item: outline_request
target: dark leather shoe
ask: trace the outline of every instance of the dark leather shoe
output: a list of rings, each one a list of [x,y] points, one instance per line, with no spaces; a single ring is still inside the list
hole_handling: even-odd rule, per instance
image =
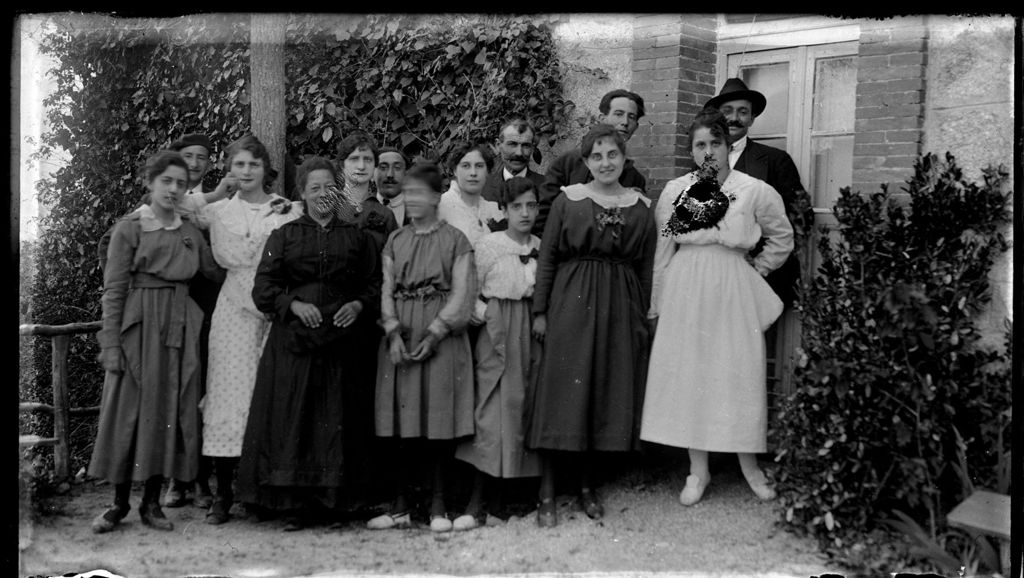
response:
[[[215,498],[208,512],[205,517],[205,523],[213,525],[219,525],[225,523],[230,519],[229,510],[229,504],[224,500],[220,498]]]
[[[604,509],[598,498],[596,493],[592,491],[582,491],[580,498],[581,504],[584,512],[590,519],[598,520],[602,518],[604,513]]]
[[[187,492],[181,488],[172,480],[163,499],[163,507],[176,508],[184,506],[190,501],[187,496]]]
[[[557,508],[553,499],[545,499],[542,500],[538,509],[537,518],[537,523],[539,527],[555,527],[557,524]]]
[[[209,489],[197,488],[192,500],[194,506],[204,509],[207,509],[211,507],[214,499]]]
[[[140,505],[139,512],[143,524],[152,528],[167,531],[173,530],[173,524],[165,517],[159,504],[155,501],[151,502],[145,502]]]
[[[130,510],[130,505],[124,505],[120,506],[115,504],[108,507],[109,508],[92,520],[91,527],[92,531],[97,534],[106,533],[114,529],[119,522],[127,515]]]

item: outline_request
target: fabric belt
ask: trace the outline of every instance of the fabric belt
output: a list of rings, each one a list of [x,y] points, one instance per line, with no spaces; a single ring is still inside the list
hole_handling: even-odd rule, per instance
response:
[[[142,288],[146,289],[157,288],[174,288],[174,294],[171,302],[170,321],[164,342],[166,346],[178,348],[182,346],[188,299],[188,285],[186,281],[169,281],[148,273],[135,273],[131,279],[131,288]]]
[[[432,285],[428,285],[414,289],[406,289],[402,288],[396,289],[393,293],[393,298],[397,300],[424,300],[438,295],[443,297],[447,295],[448,291],[441,291]]]

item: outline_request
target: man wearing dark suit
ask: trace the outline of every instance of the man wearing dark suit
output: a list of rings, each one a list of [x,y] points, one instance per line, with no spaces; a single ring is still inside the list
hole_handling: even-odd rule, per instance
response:
[[[534,183],[538,190],[538,196],[545,179],[544,175],[530,169],[529,163],[536,149],[535,136],[535,131],[529,122],[521,118],[513,118],[504,123],[495,144],[501,160],[489,174],[482,193],[484,199],[499,203],[501,186],[504,181],[516,176],[529,178]],[[542,229],[535,225],[532,233],[540,236]]]
[[[593,178],[582,157],[580,149],[577,147],[554,160],[546,172],[544,184],[540,192],[540,209],[534,230],[542,230],[554,199],[561,193],[561,187],[579,183],[587,183]],[[643,98],[635,93],[622,89],[616,89],[604,95],[599,104],[599,121],[616,128],[627,142],[638,127],[640,118],[645,114]],[[627,159],[619,181],[622,186],[636,189],[646,195],[646,179],[636,168],[631,159]]]
[[[797,197],[805,194],[795,163],[785,151],[755,142],[748,138],[748,132],[756,117],[762,113],[766,106],[766,98],[759,92],[749,89],[741,79],[729,78],[717,96],[709,100],[705,106],[718,109],[726,117],[733,142],[729,154],[730,167],[766,182],[781,195],[789,217],[792,222],[796,211]],[[800,277],[800,267],[794,250],[783,266],[768,275],[766,280],[788,309],[796,298],[796,286]],[[755,254],[762,248],[760,243],[754,250]]]

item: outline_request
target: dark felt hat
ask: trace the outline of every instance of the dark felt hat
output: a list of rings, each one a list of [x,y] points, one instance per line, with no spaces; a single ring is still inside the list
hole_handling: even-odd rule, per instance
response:
[[[764,110],[766,106],[766,97],[760,92],[748,89],[747,85],[739,78],[729,78],[726,81],[719,94],[708,101],[705,106],[717,109],[724,103],[734,100],[749,100],[752,104],[753,109],[752,112],[755,117],[761,114]]]
[[[170,149],[175,151],[179,151],[189,146],[196,146],[196,145],[205,147],[209,153],[213,153],[213,145],[208,136],[198,133],[191,133],[183,136],[175,142],[171,144]]]

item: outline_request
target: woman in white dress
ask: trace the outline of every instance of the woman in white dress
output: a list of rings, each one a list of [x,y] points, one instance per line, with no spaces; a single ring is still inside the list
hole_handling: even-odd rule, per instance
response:
[[[743,476],[758,497],[771,500],[775,494],[756,462],[756,453],[766,452],[767,408],[764,331],[780,315],[783,305],[763,277],[783,264],[793,248],[793,233],[780,195],[764,182],[728,167],[729,133],[725,118],[716,111],[704,111],[696,116],[689,130],[692,156],[699,165],[711,156],[717,169],[717,182],[728,200],[725,212],[717,223],[702,225],[681,233],[666,226],[691,185],[698,179],[699,170],[668,182],[660,198],[654,215],[660,230],[654,265],[650,318],[657,318],[642,417],[641,440],[689,449],[690,473],[679,498],[684,505],[697,504],[710,480],[708,451],[737,452]],[[763,235],[767,240],[763,251],[750,261],[746,255]]]
[[[438,218],[447,222],[465,234],[471,245],[475,245],[480,238],[489,233],[504,228],[498,224],[504,220],[504,215],[496,202],[486,200],[481,195],[494,162],[493,156],[484,144],[463,143],[456,146],[449,156],[448,168],[453,175],[449,189],[442,195],[438,208]]]
[[[228,512],[234,499],[232,488],[234,472],[239,460],[259,360],[271,323],[256,307],[252,298],[254,279],[266,241],[274,229],[301,216],[302,205],[265,191],[266,176],[271,170],[270,156],[265,147],[255,136],[247,135],[229,145],[226,152],[226,163],[231,174],[238,179],[238,191],[234,196],[200,208],[196,217],[210,229],[212,250],[216,260],[227,272],[211,321],[206,395],[203,402],[203,455],[213,457],[218,490],[206,518],[208,524],[221,524],[229,519]]]

